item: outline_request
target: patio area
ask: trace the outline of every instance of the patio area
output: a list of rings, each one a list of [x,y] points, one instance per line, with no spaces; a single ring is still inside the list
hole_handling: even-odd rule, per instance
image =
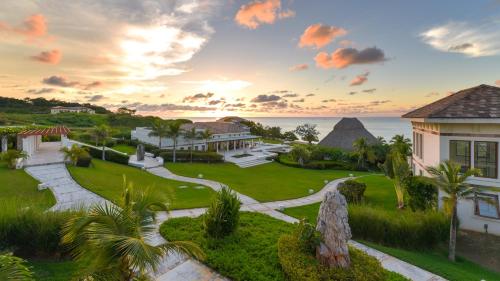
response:
[[[64,163],[64,154],[60,150],[62,146],[61,142],[42,142],[36,151],[24,161],[24,167],[37,166],[51,164],[57,164]]]
[[[233,150],[223,151],[219,151],[219,154],[223,155],[226,162],[230,162],[235,164],[242,168],[245,168],[263,164],[270,163],[271,161],[266,159],[270,157],[276,156],[278,152],[287,152],[291,148],[287,145],[275,144],[266,144],[262,143],[253,148],[245,148]]]

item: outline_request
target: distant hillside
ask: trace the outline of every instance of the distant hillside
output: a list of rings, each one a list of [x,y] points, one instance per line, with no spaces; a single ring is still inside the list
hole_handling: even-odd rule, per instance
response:
[[[85,104],[77,103],[66,102],[54,99],[49,100],[42,98],[38,98],[32,99],[28,98],[24,99],[19,99],[3,97],[0,97],[0,112],[11,113],[29,114],[34,113],[50,113],[50,108],[56,106],[67,106],[71,107],[78,106],[82,106],[94,109],[96,113],[104,114],[107,113],[111,113],[106,108],[86,103]]]

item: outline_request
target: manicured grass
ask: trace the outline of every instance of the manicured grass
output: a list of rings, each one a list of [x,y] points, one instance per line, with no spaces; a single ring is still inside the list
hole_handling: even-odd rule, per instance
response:
[[[131,146],[123,144],[119,144],[112,147],[111,148],[118,151],[125,153],[129,155],[135,154],[136,150],[136,147]]]
[[[279,280],[287,280],[282,271],[277,252],[277,242],[282,235],[291,233],[296,226],[262,214],[241,212],[240,217],[240,225],[235,233],[219,240],[214,240],[205,236],[203,231],[201,218],[181,218],[171,219],[162,224],[160,232],[169,241],[182,240],[192,241],[200,245],[206,255],[205,263],[223,275],[235,281],[244,280],[260,281]],[[390,274],[392,278],[387,280],[405,280],[396,274]]]
[[[114,202],[120,199],[123,191],[123,176],[125,175],[128,182],[132,182],[135,189],[145,189],[150,188],[158,198],[166,198],[171,197],[171,209],[183,209],[201,207],[207,207],[214,193],[210,188],[206,187],[200,189],[194,188],[200,185],[170,180],[159,177],[137,168],[96,159],[93,159],[91,167],[87,168],[69,166],[68,169],[75,180],[84,187]]]
[[[336,179],[346,177],[352,173],[356,175],[363,175],[368,174],[363,172],[342,171],[332,170],[315,170],[289,167],[276,163],[272,163],[246,168],[242,168],[230,163],[216,164],[190,163],[167,163],[167,168],[177,174],[192,177],[196,177],[201,173],[205,178],[220,182],[243,194],[247,195],[259,201],[264,202],[297,198],[309,195],[309,189],[313,189],[316,192],[323,188],[326,180],[330,181]]]
[[[282,212],[284,213],[295,218],[300,219],[306,218],[309,222],[315,224],[317,219],[318,214],[320,205],[322,203],[313,203],[315,204],[306,205],[297,207],[287,208]]]
[[[396,211],[397,201],[396,195],[393,184],[393,180],[389,178],[384,175],[369,175],[371,176],[361,177],[355,180],[360,182],[365,183],[367,187],[365,191],[364,196],[365,203],[374,206],[379,207],[391,211]]]
[[[265,143],[276,144],[282,144],[283,142],[282,140],[272,139],[264,138],[261,140]]]
[[[35,280],[40,281],[65,281],[72,280],[73,275],[77,270],[77,264],[72,261],[49,261],[41,260],[43,261],[35,260],[31,260],[28,264],[31,268],[34,274]]]
[[[423,252],[410,251],[401,249],[388,247],[364,241],[360,241],[368,246],[393,256],[434,273],[443,277],[451,281],[458,281],[485,280],[487,281],[500,280],[500,274],[489,270],[482,267],[465,259],[458,257],[456,262],[450,262],[447,258],[447,253],[446,249]]]
[[[16,202],[16,204],[9,204],[9,206],[15,206],[19,208],[27,207],[36,208],[40,208],[42,211],[48,209],[56,203],[55,199],[51,191],[47,189],[39,192],[37,188],[39,182],[33,178],[23,170],[16,170],[8,169],[4,163],[0,163],[0,202],[4,201],[7,202]]]

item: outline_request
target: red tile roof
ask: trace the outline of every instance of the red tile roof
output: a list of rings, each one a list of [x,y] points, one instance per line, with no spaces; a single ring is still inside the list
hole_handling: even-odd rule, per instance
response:
[[[27,136],[40,135],[44,136],[59,135],[67,135],[70,131],[67,127],[63,126],[58,126],[56,127],[45,128],[39,129],[31,129],[20,132],[18,135],[23,136]]]

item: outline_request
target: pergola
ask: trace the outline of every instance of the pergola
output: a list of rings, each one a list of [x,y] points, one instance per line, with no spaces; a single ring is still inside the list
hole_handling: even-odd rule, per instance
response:
[[[42,141],[42,136],[61,136],[61,142],[66,138],[70,131],[67,127],[63,126],[57,126],[55,127],[43,128],[29,129],[22,131],[17,134],[17,146],[18,150],[21,150],[25,152],[30,156],[37,150],[38,150]]]

